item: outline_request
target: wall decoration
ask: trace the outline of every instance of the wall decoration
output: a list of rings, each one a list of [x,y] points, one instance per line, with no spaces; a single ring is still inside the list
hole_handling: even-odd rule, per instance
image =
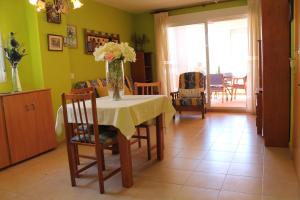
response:
[[[54,5],[56,4],[57,0],[54,0],[54,4],[50,3],[47,3],[46,6],[46,10],[47,22],[50,23],[60,24],[61,22],[61,13],[58,12]]]
[[[85,47],[86,51],[84,51],[88,54],[92,54],[94,51],[96,47],[103,46],[105,43],[110,42],[120,43],[120,38],[119,34],[113,34],[109,33],[101,32],[90,30],[85,29]]]
[[[64,37],[60,35],[58,35],[48,34],[48,50],[51,51],[63,51]]]
[[[145,34],[139,35],[138,36],[135,32],[132,36],[132,40],[134,47],[135,50],[138,51],[143,52],[146,44],[147,42],[148,44],[149,40]]]
[[[78,47],[77,40],[77,31],[76,26],[72,25],[67,25],[67,36],[66,38],[67,42],[67,46],[70,48],[76,48]]]

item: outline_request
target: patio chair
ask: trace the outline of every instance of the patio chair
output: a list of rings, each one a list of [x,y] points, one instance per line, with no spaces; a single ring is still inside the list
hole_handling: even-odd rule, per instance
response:
[[[231,100],[233,96],[235,100],[236,98],[237,90],[240,89],[245,91],[244,95],[245,94],[246,96],[247,92],[247,75],[243,77],[235,77],[233,78],[232,91],[232,95]]]
[[[224,101],[224,96],[226,88],[225,85],[224,79],[224,75],[222,74],[211,74],[207,77],[209,77],[210,89],[210,94],[211,94],[210,96],[212,97],[212,94],[215,93],[215,96],[218,97],[218,93],[222,92],[222,104]]]

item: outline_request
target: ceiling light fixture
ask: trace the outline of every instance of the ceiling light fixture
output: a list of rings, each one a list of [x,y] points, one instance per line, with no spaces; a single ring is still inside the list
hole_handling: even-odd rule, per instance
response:
[[[39,12],[46,9],[46,6],[52,6],[58,13],[62,13],[63,14],[67,13],[70,7],[71,2],[73,5],[73,9],[77,9],[83,6],[83,3],[80,2],[80,0],[54,0],[54,2],[46,2],[46,0],[29,0],[29,3],[35,6],[38,12]]]

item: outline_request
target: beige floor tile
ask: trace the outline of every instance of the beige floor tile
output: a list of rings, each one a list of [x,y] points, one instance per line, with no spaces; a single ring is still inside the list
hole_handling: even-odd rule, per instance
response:
[[[257,164],[261,164],[262,166],[263,160],[263,156],[259,154],[247,153],[236,153],[233,158],[232,161],[232,162],[237,163],[242,163]]]
[[[160,165],[160,166],[168,168],[183,170],[195,170],[197,167],[200,161],[200,160],[193,159],[181,158],[174,158],[176,159],[165,160],[158,164]]]
[[[214,151],[210,151],[205,155],[204,160],[212,161],[216,161],[231,162],[233,158],[234,154],[235,153],[225,152]]]
[[[229,162],[210,161],[202,160],[199,164],[196,170],[198,171],[205,172],[216,173],[227,174],[230,164]]]
[[[225,143],[217,142],[213,144],[211,148],[212,151],[230,152],[236,152],[237,146],[238,145]]]
[[[207,152],[207,151],[200,150],[196,150],[182,149],[177,155],[176,157],[181,158],[197,159],[200,160],[204,157]]]
[[[200,172],[199,172],[191,174],[186,183],[186,185],[191,186],[204,188],[211,189],[221,189],[223,183],[225,178],[225,175],[223,174],[216,174]]]
[[[228,174],[231,175],[243,176],[250,177],[255,177],[259,178],[263,176],[263,167],[259,165],[252,164],[240,163],[232,163],[230,167],[229,166]]]
[[[218,190],[214,190],[199,188],[184,186],[176,195],[175,200],[217,200],[219,191]]]
[[[185,184],[188,178],[191,174],[192,172],[184,170],[179,170],[168,168],[163,168],[159,166],[153,166],[153,167],[146,169],[145,169],[138,175],[142,177],[141,179],[145,178],[146,179],[152,181],[168,183],[179,184]]]
[[[263,194],[267,196],[267,195],[272,196],[296,196],[300,198],[300,187],[299,182],[290,182],[278,179],[275,177],[267,177],[263,179]]]
[[[259,195],[254,195],[242,193],[232,192],[225,191],[221,191],[219,195],[219,199],[217,200],[261,200],[261,196]]]
[[[182,188],[182,186],[173,184],[160,183],[147,181],[142,181],[139,185],[134,188],[136,191],[133,197],[137,199],[150,200],[158,200],[162,199],[167,200],[173,200],[176,196],[177,192]]]
[[[249,177],[235,176],[228,175],[226,178],[222,187],[223,190],[228,191],[238,192],[243,193],[260,195],[262,192],[262,181],[261,179]]]

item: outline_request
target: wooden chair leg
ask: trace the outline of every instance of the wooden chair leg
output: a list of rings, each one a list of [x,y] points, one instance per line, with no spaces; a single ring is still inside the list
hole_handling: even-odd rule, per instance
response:
[[[141,146],[141,141],[140,136],[141,136],[140,132],[140,128],[137,128],[137,134],[139,138],[138,139],[138,147],[141,148],[142,144]]]
[[[147,141],[147,146],[148,160],[151,160],[151,145],[150,130],[148,126],[146,127]]]
[[[105,164],[104,151],[105,150],[101,150],[100,152],[101,154],[102,166],[102,170],[106,170]]]
[[[80,165],[80,161],[79,154],[78,145],[75,144],[75,150],[76,164],[79,165]]]
[[[96,153],[97,165],[98,171],[99,187],[100,193],[103,194],[104,192],[104,181],[103,170],[102,165],[103,167],[104,160],[102,160],[102,155],[104,154],[103,151],[103,147],[101,146],[98,148],[96,148]]]
[[[71,184],[72,186],[76,186],[76,182],[75,178],[76,174],[75,166],[76,164],[75,159],[74,152],[72,145],[73,144],[67,144],[67,151],[68,155],[69,167],[70,172]]]

